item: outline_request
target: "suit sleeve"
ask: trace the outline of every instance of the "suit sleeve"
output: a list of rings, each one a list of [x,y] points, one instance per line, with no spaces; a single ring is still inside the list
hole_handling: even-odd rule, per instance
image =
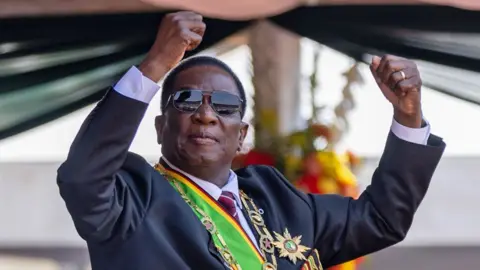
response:
[[[85,120],[71,146],[67,159],[59,168],[57,174],[57,181],[61,195],[65,202],[80,236],[86,240],[98,242],[105,241],[118,237],[124,237],[133,230],[143,218],[148,200],[145,190],[149,189],[148,177],[132,177],[132,173],[122,170],[122,166],[127,158],[128,150],[146,110],[148,104],[122,95],[110,89],[105,96]]]
[[[382,156],[370,184],[357,200],[335,195],[308,195],[311,200],[316,223],[315,246],[319,251],[323,266],[327,268],[377,251],[402,241],[405,237],[412,223],[415,213],[426,193],[433,174],[446,146],[441,138],[431,135],[426,146],[402,140],[390,133]]]

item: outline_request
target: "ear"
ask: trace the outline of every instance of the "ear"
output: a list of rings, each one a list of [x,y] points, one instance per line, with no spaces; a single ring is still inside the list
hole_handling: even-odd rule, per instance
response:
[[[243,146],[243,143],[248,133],[249,125],[248,123],[242,122],[241,125],[242,125],[240,129],[239,136],[239,141],[237,151],[241,151]]]
[[[165,117],[164,115],[160,115],[156,117],[155,118],[155,127],[157,135],[157,143],[161,145],[162,143],[162,133],[164,128],[165,122]]]

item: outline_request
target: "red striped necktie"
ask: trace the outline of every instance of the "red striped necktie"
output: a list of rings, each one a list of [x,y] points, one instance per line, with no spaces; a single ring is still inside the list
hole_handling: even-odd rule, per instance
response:
[[[238,221],[239,221],[238,215],[235,202],[234,196],[232,192],[226,191],[222,191],[222,193],[218,200],[218,201],[225,209],[228,213]]]

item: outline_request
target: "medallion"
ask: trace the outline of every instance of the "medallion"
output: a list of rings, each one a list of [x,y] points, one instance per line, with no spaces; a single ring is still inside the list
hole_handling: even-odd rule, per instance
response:
[[[255,225],[262,226],[264,225],[264,221],[261,215],[256,211],[248,211],[248,216],[249,214],[250,219]]]
[[[259,242],[262,250],[264,250],[265,252],[272,253],[273,255],[274,249],[273,240],[269,237],[265,235],[262,235]]]
[[[236,264],[235,263],[234,257],[233,256],[229,250],[227,249],[224,249],[220,250],[220,252],[221,255],[227,263],[227,264],[232,265]]]
[[[302,235],[296,236],[292,238],[290,234],[286,228],[283,235],[274,232],[275,238],[276,236],[277,241],[273,242],[273,244],[279,251],[279,257],[286,257],[296,265],[297,260],[306,260],[305,256],[302,253],[311,249],[307,247],[300,244]]]
[[[268,262],[267,262],[263,264],[262,270],[276,270],[276,267],[272,264]]]
[[[201,219],[201,223],[205,226],[206,230],[210,232],[212,234],[216,232],[216,228],[212,220],[208,217],[204,217]]]

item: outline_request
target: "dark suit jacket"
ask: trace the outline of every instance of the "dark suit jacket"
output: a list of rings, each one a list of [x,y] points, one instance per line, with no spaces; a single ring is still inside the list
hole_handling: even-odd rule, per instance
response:
[[[71,147],[67,160],[59,167],[57,179],[61,194],[71,215],[79,235],[87,241],[93,270],[222,269],[226,268],[213,246],[209,235],[190,208],[164,178],[151,167],[143,158],[127,151],[148,105],[126,97],[110,90],[85,121]],[[267,166],[251,166],[237,171],[240,186],[264,211],[263,217],[269,230],[282,233],[287,227],[292,236],[302,235],[302,244],[311,248],[307,255],[312,255],[316,261],[316,250],[324,267],[335,265],[379,250],[402,241],[410,227],[416,210],[427,191],[431,178],[440,159],[445,146],[441,139],[432,135],[427,146],[402,141],[390,133],[379,165],[373,176],[372,183],[357,200],[335,195],[315,195],[303,193],[297,190],[275,169]],[[300,269],[303,262],[292,263],[283,257],[278,262],[278,269]]]

